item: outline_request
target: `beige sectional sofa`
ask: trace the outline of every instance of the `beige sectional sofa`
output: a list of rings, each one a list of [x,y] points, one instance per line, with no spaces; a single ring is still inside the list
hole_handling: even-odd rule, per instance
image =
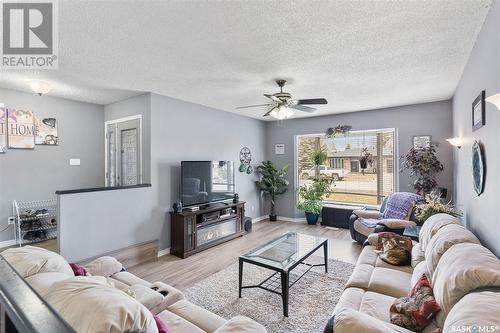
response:
[[[428,219],[424,224],[419,235],[419,242],[412,247],[412,266],[393,266],[381,260],[372,246],[364,247],[354,270],[327,326],[324,332],[411,332],[406,329],[390,323],[390,306],[396,298],[406,296],[422,274],[426,274],[432,284],[434,295],[441,309],[431,324],[423,332],[489,332],[500,331],[500,260],[481,244],[474,234],[461,225],[458,219],[445,214],[437,214]]]
[[[73,271],[64,258],[53,252],[36,247],[26,246],[27,247],[9,249],[0,253],[32,287],[44,299],[78,332],[120,332],[124,331],[135,332],[158,332],[153,315],[157,315],[168,327],[171,333],[228,333],[232,332],[251,333],[267,332],[264,327],[251,319],[241,316],[227,320],[186,300],[180,291],[162,282],[150,283],[124,270],[121,263],[110,257],[100,257],[84,267],[93,276],[85,277],[75,277]]]

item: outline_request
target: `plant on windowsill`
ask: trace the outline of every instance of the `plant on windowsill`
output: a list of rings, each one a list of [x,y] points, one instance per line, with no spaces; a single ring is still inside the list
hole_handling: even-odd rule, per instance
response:
[[[443,164],[438,159],[436,155],[436,150],[437,144],[431,143],[429,147],[415,149],[417,148],[411,148],[405,155],[401,156],[402,164],[401,172],[408,170],[410,171],[410,177],[417,177],[413,184],[414,189],[421,195],[425,195],[429,193],[437,187],[437,174],[444,170]]]
[[[257,171],[261,176],[260,181],[254,181],[259,190],[266,194],[270,197],[270,212],[269,217],[270,221],[276,221],[277,219],[275,207],[275,202],[277,194],[278,195],[284,194],[287,190],[289,182],[285,177],[287,172],[289,168],[288,164],[279,169],[275,167],[272,161],[263,161],[261,165],[257,167]]]
[[[320,171],[320,167],[328,158],[328,156],[326,150],[322,147],[317,149],[316,149],[312,152],[311,157],[315,167],[315,178],[317,178],[321,176]]]
[[[312,180],[312,184],[308,186],[306,185],[299,187],[298,191],[299,197],[299,201],[296,208],[305,212],[306,219],[309,225],[315,225],[317,222],[321,213],[323,204],[323,198],[331,193],[331,187],[334,186],[334,180],[323,175]]]

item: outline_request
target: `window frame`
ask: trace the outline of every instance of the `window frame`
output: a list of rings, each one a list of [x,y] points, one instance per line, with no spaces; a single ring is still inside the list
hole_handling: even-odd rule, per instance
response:
[[[378,129],[363,129],[350,131],[351,133],[364,132],[374,132],[393,131],[394,135],[394,140],[393,145],[394,149],[393,160],[393,179],[394,189],[393,193],[399,191],[399,179],[398,175],[400,172],[399,149],[399,137],[398,128],[382,128]],[[308,137],[325,136],[325,133],[310,133],[308,134],[298,134],[294,135],[294,159],[293,163],[294,169],[294,189],[295,193],[294,198],[296,206],[298,202],[298,189],[300,185],[299,180],[298,156],[299,138]],[[359,203],[353,203],[337,201],[323,200],[323,204],[338,205],[344,206],[361,207],[373,208],[378,209],[380,205],[363,204]]]

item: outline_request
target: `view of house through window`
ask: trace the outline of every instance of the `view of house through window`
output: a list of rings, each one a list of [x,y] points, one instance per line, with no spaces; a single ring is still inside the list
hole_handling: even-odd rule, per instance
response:
[[[323,199],[327,201],[344,203],[374,205],[381,204],[385,196],[390,194],[394,191],[396,166],[394,162],[395,154],[394,148],[395,134],[394,129],[383,129],[385,130],[351,131],[347,135],[328,139],[325,135],[303,135],[297,136],[297,173],[298,186],[309,185],[318,173],[323,176],[331,177],[334,181],[333,193]],[[316,168],[311,156],[314,150],[323,149],[327,154],[327,160],[320,166]]]

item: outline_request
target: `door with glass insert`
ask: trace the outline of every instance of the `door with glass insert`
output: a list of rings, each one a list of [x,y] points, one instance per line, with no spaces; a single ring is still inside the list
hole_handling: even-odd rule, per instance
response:
[[[106,186],[124,186],[140,184],[142,181],[141,158],[142,151],[141,142],[141,123],[140,119],[131,119],[133,120],[120,121],[108,123],[106,127]]]

